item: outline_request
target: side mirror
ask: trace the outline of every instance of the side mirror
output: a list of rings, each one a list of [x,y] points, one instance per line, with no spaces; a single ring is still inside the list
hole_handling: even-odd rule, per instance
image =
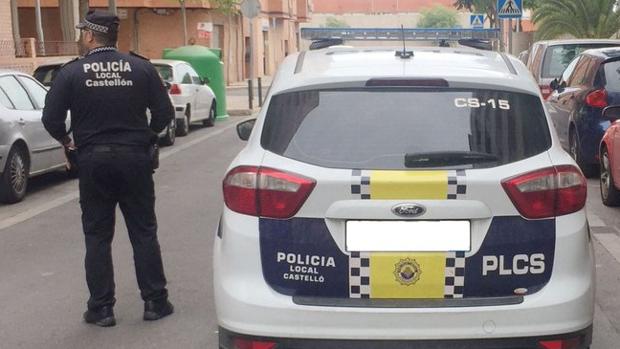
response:
[[[560,86],[560,85],[558,80],[557,78],[552,81],[551,80],[550,87],[553,90],[551,91],[558,90]]]
[[[169,82],[165,81],[164,84],[165,87],[168,92],[171,88],[172,84]]]
[[[620,119],[620,106],[608,106],[610,107],[606,107],[603,111],[603,118],[608,120],[612,122],[614,122],[619,119]]]
[[[251,134],[256,121],[256,119],[251,119],[240,123],[236,126],[238,135],[241,140],[246,141],[248,140]]]
[[[205,76],[204,78],[203,76],[202,80],[201,78],[203,85],[206,85],[210,83],[210,79],[209,78]]]

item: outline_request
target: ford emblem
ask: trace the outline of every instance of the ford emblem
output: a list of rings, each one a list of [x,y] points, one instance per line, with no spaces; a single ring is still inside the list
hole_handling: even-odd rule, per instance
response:
[[[395,215],[403,217],[417,217],[422,215],[426,212],[426,208],[423,206],[415,204],[398,204],[392,208],[392,211]]]

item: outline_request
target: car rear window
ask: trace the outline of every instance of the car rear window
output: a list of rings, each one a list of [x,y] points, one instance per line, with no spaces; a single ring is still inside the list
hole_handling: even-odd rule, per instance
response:
[[[155,67],[164,81],[167,82],[173,82],[173,70],[171,66],[163,65],[155,65]]]
[[[50,86],[53,80],[61,67],[60,65],[52,65],[50,66],[46,66],[40,67],[35,70],[33,74],[34,77],[45,86]]]
[[[551,145],[550,134],[544,113],[538,96],[490,90],[375,90],[364,89],[360,90],[316,90],[285,93],[272,96],[260,142],[265,149],[288,158],[324,167],[354,169],[460,168],[479,168],[492,167],[521,160],[546,151]]]
[[[609,44],[568,44],[551,46],[546,50],[542,68],[541,75],[544,78],[559,78],[571,61],[579,54],[586,50],[600,48],[620,46],[617,44],[607,43]]]
[[[604,64],[605,80],[605,86],[606,90],[616,92],[620,92],[620,60],[608,62]]]

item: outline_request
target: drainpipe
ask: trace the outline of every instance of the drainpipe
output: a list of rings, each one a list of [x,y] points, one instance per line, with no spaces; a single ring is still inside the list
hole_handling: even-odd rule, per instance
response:
[[[139,12],[142,8],[136,8],[133,14],[133,21],[134,19],[133,27],[133,31],[132,50],[135,52],[140,52],[139,41]]]
[[[42,25],[41,4],[41,0],[35,0],[35,15],[36,27],[37,33],[38,45],[40,48],[40,54],[45,55],[44,39],[44,35]]]

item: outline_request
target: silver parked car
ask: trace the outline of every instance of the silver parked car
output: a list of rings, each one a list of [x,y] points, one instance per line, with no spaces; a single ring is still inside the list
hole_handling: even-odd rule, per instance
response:
[[[41,121],[42,112],[47,91],[41,84],[30,76],[16,71],[0,70],[0,172],[0,202],[9,203],[14,203],[22,200],[25,196],[29,177],[31,177],[59,169],[67,169],[65,156],[63,147],[47,133]]]

